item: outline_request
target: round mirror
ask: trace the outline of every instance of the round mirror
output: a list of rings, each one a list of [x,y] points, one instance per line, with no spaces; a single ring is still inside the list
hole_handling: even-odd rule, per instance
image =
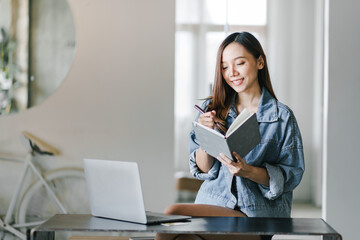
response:
[[[70,7],[66,0],[0,0],[0,27],[1,31],[0,36],[0,115],[15,113],[26,109],[36,105],[45,100],[48,96],[52,94],[65,78],[72,64],[74,58],[76,47],[76,37],[74,21]]]

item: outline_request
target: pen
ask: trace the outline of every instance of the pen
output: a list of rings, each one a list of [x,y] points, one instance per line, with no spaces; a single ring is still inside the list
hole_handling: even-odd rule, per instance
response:
[[[204,110],[197,105],[194,105],[194,108],[198,110],[199,112],[203,114],[204,112],[205,114]]]
[[[202,109],[202,108],[197,105],[194,105],[194,108],[199,111],[199,112],[203,114],[204,113],[206,112]],[[214,123],[221,129],[221,125],[217,122]]]

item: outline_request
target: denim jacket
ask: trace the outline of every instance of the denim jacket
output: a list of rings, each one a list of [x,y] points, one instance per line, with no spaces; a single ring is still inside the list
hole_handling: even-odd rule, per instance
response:
[[[190,156],[190,170],[193,176],[204,181],[200,188],[196,198],[195,203],[216,205],[234,209],[238,209],[250,217],[290,217],[292,201],[292,193],[294,189],[300,182],[305,168],[304,163],[303,146],[300,132],[295,118],[292,111],[285,105],[279,102],[263,87],[261,99],[257,112],[257,119],[261,136],[261,142],[251,151],[246,156],[242,156],[247,163],[253,166],[262,167],[266,168],[270,178],[270,182],[269,186],[262,185],[245,178],[236,176],[232,176],[227,167],[222,165],[219,161],[215,159],[215,163],[207,173],[201,172],[196,163],[195,158],[199,145],[194,130],[191,131],[189,148]],[[235,104],[235,96],[226,119],[228,127],[233,122],[237,115]],[[202,108],[206,109],[210,100],[203,102]],[[200,114],[197,114],[196,121],[198,120]]]

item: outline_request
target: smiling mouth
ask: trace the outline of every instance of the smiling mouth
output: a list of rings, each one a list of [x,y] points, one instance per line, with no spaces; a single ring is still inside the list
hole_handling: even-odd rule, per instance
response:
[[[242,84],[244,80],[244,78],[240,78],[242,79],[235,80],[231,82],[236,86],[238,86]]]

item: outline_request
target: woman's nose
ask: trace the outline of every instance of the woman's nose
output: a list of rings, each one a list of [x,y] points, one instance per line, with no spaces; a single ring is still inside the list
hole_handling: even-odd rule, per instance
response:
[[[231,67],[230,70],[231,77],[232,76],[237,76],[238,74],[238,72],[235,67]]]

